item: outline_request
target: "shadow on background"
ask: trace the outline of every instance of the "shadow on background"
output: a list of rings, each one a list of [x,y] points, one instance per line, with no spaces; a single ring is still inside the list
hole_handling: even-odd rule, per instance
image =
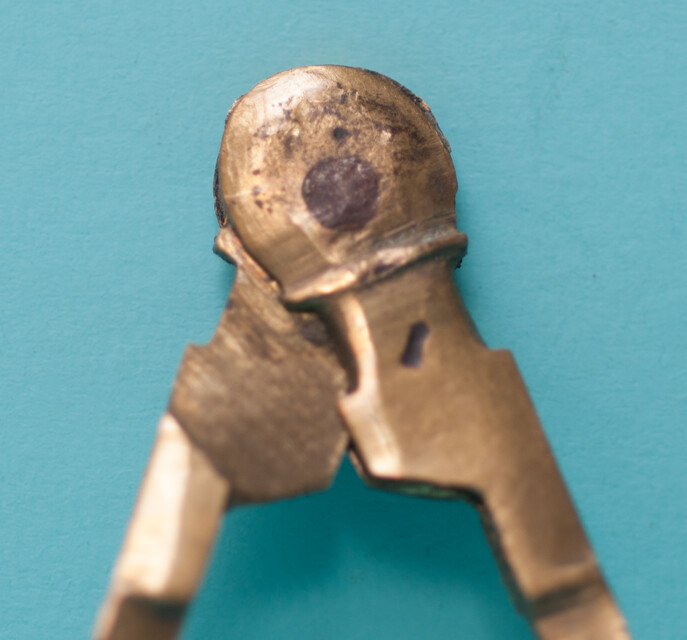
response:
[[[190,613],[183,636],[187,639],[232,638],[286,639],[291,638],[424,638],[430,628],[434,638],[498,639],[525,640],[533,637],[524,621],[517,616],[499,576],[475,511],[465,503],[422,500],[367,490],[347,461],[329,492],[276,504],[238,509],[228,515],[203,588]]]

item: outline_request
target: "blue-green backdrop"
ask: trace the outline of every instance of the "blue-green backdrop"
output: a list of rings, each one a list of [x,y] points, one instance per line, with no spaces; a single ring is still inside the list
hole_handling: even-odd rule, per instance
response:
[[[222,2],[218,0],[3,2],[0,26],[0,635],[1,639],[86,638],[111,570],[183,346],[209,339],[232,281],[232,270],[210,252],[215,228],[211,190],[213,169],[226,111],[234,99],[271,73],[303,64],[336,63],[372,68],[405,84],[429,102],[451,144],[459,178],[458,218],[471,240],[470,253],[457,279],[489,345],[514,350],[586,526],[637,640],[687,639],[687,329],[687,127],[686,122],[687,2],[615,0],[555,2],[367,0]],[[227,517],[209,572],[184,628],[184,639],[524,639],[533,637],[511,607],[472,510],[459,503],[431,503],[366,491],[346,462],[330,493],[238,511]]]

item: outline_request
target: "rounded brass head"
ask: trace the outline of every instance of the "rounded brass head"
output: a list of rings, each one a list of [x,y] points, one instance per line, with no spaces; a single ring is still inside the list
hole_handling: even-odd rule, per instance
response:
[[[250,254],[281,284],[286,302],[301,303],[380,278],[418,259],[441,252],[460,256],[465,251],[466,237],[456,231],[454,201],[457,185],[449,147],[426,104],[401,85],[380,74],[361,69],[336,66],[310,66],[283,72],[263,81],[234,103],[228,116],[218,159],[215,190],[217,213],[221,226],[231,225]]]

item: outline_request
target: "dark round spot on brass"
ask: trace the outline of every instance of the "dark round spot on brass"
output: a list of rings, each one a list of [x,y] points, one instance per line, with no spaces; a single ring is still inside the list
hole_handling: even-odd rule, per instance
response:
[[[344,139],[351,135],[349,131],[342,127],[337,127],[333,129],[332,134],[334,139],[339,141]]]
[[[342,158],[330,158],[320,161],[311,168],[302,184],[302,195],[311,214],[324,228],[340,230],[360,230],[376,215],[379,193],[379,175],[369,163],[354,155]]]

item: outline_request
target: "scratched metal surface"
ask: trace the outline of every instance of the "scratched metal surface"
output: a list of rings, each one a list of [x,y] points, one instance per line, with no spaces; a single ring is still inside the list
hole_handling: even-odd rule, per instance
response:
[[[291,66],[324,62],[370,67],[405,84],[429,103],[451,145],[459,179],[458,217],[472,244],[458,279],[468,304],[488,344],[513,349],[605,571],[637,639],[657,640],[687,637],[684,609],[687,519],[684,455],[687,443],[686,215],[687,126],[684,117],[687,6],[684,2],[521,3],[433,2],[267,3],[122,2],[10,3],[3,5],[0,131],[0,430],[0,546],[1,638],[85,637],[93,623],[184,345],[208,340],[224,305],[233,274],[210,250],[216,227],[212,203],[212,174],[226,111],[233,100],[263,78]],[[206,581],[182,637],[288,639],[461,637],[479,640],[531,637],[510,606],[474,514],[466,505],[428,502],[366,491],[346,465],[329,493],[235,512],[226,522]]]

